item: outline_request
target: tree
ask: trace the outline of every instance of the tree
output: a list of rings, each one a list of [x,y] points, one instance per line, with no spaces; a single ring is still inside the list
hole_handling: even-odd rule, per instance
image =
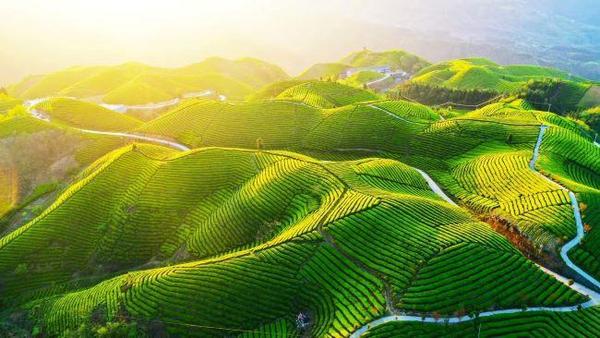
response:
[[[257,138],[256,141],[256,145],[258,151],[259,149],[259,151],[263,149],[263,142],[262,138]]]

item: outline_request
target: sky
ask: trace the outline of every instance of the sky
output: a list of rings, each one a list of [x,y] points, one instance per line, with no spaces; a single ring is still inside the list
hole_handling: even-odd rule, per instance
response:
[[[26,0],[16,1],[0,0],[0,7],[4,14],[0,26],[0,84],[15,81],[26,75],[46,72],[74,65],[122,63],[128,61],[138,61],[161,66],[178,66],[200,61],[206,57],[216,55],[227,57],[255,56],[273,62],[293,56],[297,51],[293,41],[294,36],[317,33],[311,27],[320,26],[330,13],[328,9],[337,7],[341,1],[332,1],[329,5],[311,6],[308,1],[252,0],[187,1],[183,0],[155,1],[151,0],[108,0],[98,1],[76,0]],[[303,60],[295,60],[285,67],[297,70],[290,64]]]
[[[479,32],[513,37],[513,33],[502,31],[504,27],[526,27],[520,18],[529,17],[538,9],[553,8],[562,12],[572,12],[583,20],[595,22],[600,9],[592,0],[572,0],[567,7],[558,0],[304,0],[104,0],[100,1],[78,0],[0,0],[0,9],[3,14],[0,24],[0,86],[15,82],[28,75],[45,73],[77,65],[117,64],[129,61],[137,61],[158,66],[181,66],[200,61],[210,55],[232,58],[251,56],[281,65],[290,75],[295,75],[313,63],[338,60],[348,53],[363,47],[375,49],[409,47],[433,57],[430,45],[409,43],[401,33],[388,34],[391,28],[401,27],[433,32],[442,39],[452,34],[474,40]],[[530,24],[536,28],[552,21],[547,20]],[[495,9],[502,9],[505,15],[494,15]],[[506,17],[517,21],[503,24]],[[563,25],[570,26],[568,19]]]

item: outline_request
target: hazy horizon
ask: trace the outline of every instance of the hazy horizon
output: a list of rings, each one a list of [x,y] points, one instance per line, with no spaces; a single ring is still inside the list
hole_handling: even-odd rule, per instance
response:
[[[236,0],[212,1],[106,1],[95,3],[66,0],[51,1],[30,0],[6,2],[3,6],[7,14],[0,23],[0,86],[14,83],[28,75],[47,73],[76,65],[118,64],[133,61],[159,66],[173,67],[198,62],[210,56],[219,56],[228,58],[255,57],[278,65],[293,76],[314,63],[334,61],[355,50],[364,47],[376,50],[392,48],[404,49],[436,62],[442,59],[478,55],[490,57],[496,61],[558,65],[557,61],[532,56],[529,52],[503,46],[504,41],[510,41],[515,34],[521,32],[529,39],[544,45],[544,39],[549,35],[567,47],[573,38],[571,34],[564,39],[544,25],[547,20],[557,25],[569,26],[572,18],[580,19],[583,33],[576,43],[594,52],[597,40],[592,33],[598,31],[593,19],[598,10],[585,10],[589,0],[581,0],[568,6],[554,0],[510,1],[484,0],[425,1],[417,4],[407,1],[330,0],[316,5],[294,0],[286,1],[267,0],[251,1]],[[523,8],[528,6],[539,9],[547,9],[551,18],[534,18],[524,13]],[[515,46],[522,45],[525,50],[531,42],[514,38]],[[591,67],[595,71],[599,66],[593,54]],[[514,22],[504,25],[505,18],[511,18]]]

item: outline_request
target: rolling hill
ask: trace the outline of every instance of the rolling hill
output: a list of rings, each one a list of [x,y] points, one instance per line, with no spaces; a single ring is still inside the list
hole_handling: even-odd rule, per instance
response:
[[[83,101],[67,98],[53,98],[41,102],[34,106],[33,108],[48,116],[52,121],[64,124],[75,128],[96,130],[115,131],[120,131],[134,129],[140,125],[141,121],[124,114],[118,113],[98,105]]]
[[[45,75],[27,78],[21,82],[8,87],[9,94],[24,99],[30,99],[55,96],[64,96],[100,100],[108,103],[132,105],[166,101],[188,93],[212,90],[233,98],[242,98],[260,87],[270,83],[287,79],[288,75],[278,67],[256,59],[242,59],[233,61],[220,58],[209,58],[202,62],[184,67],[171,69],[154,67],[132,62],[114,66],[75,67]]]
[[[354,52],[341,59],[339,62],[329,63],[322,63],[316,64],[310,67],[297,77],[299,80],[324,80],[332,78],[336,79],[344,72],[348,70],[381,66],[388,66],[393,70],[402,70],[408,73],[415,73],[430,64],[428,62],[417,56],[401,50],[391,50],[380,52],[376,52],[365,49],[365,50]],[[367,78],[358,84],[359,86],[367,82]]]
[[[411,81],[416,83],[462,89],[486,89],[493,90],[500,93],[511,93],[516,91],[529,80],[552,78],[579,83],[583,86],[586,86],[586,80],[556,69],[537,66],[521,65],[517,65],[501,66],[489,60],[481,58],[472,58],[454,60],[433,65],[420,70]],[[581,91],[582,97],[587,87]]]
[[[412,81],[447,88],[499,91],[508,95],[473,109],[453,112],[364,90],[360,85],[379,76],[365,69],[341,81],[288,78],[279,68],[254,59],[230,60],[215,58],[180,69],[163,69],[133,63],[112,67],[78,67],[41,77],[33,77],[8,89],[13,96],[0,96],[0,174],[0,336],[263,337],[598,336],[600,300],[600,150],[593,131],[575,117],[594,119],[595,109],[569,117],[542,110],[517,92],[527,86],[530,94],[558,78],[565,87],[555,98],[576,103],[591,84],[556,70],[530,66],[499,66],[485,59],[456,60],[424,68]],[[91,101],[134,104],[165,100],[205,88],[236,99],[221,100],[217,95],[185,99],[147,122],[106,108]],[[399,51],[378,53],[364,51],[351,54],[340,63],[352,67],[389,66],[416,69],[427,65],[421,59]],[[67,94],[87,99],[56,97],[40,101],[28,99]],[[338,66],[327,65],[313,68],[312,75]]]
[[[417,171],[401,163],[389,160],[370,159],[329,165],[297,154],[216,148],[206,148],[182,154],[153,146],[124,147],[97,161],[41,215],[0,241],[0,275],[11,304],[37,309],[35,324],[51,335],[75,328],[100,313],[101,320],[110,320],[124,313],[139,320],[159,316],[167,332],[186,335],[220,335],[220,328],[255,331],[290,330],[297,313],[309,312],[315,320],[311,331],[316,335],[346,336],[367,320],[383,314],[388,305],[411,311],[438,311],[443,314],[495,306],[506,307],[521,306],[522,295],[488,274],[486,268],[511,281],[514,288],[527,287],[527,304],[550,305],[576,304],[583,298],[539,270],[499,235],[460,209],[440,200]],[[445,287],[422,291],[431,277],[465,257],[472,257],[487,281],[472,275],[475,284],[449,287],[472,273],[468,268],[435,280]],[[168,258],[176,265],[151,268],[152,262]],[[100,208],[81,214],[82,208],[91,198]],[[405,220],[404,227],[395,227],[392,220],[398,216]],[[124,272],[143,263],[150,266],[129,274]],[[397,258],[391,262],[378,252],[391,254]],[[113,271],[119,276],[96,282]],[[420,246],[419,252],[405,251],[407,246]],[[365,242],[360,239],[368,232],[373,240]],[[257,292],[262,294],[260,302],[251,296]],[[499,294],[513,294],[498,301]],[[20,277],[27,272],[27,283]],[[77,233],[68,230],[77,227]]]

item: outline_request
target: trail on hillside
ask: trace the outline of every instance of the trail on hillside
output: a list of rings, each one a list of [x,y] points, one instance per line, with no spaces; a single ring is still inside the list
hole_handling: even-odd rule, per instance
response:
[[[434,192],[444,200],[450,204],[457,206],[457,205],[453,200],[449,198],[435,181],[426,173],[420,169],[412,167],[426,180],[426,181],[433,192]]]
[[[479,313],[478,317],[488,317],[496,315],[525,312],[545,311],[554,312],[569,312],[576,311],[580,308],[586,308],[600,304],[600,294],[579,283],[572,283],[568,278],[536,264],[541,270],[550,275],[573,290],[590,298],[587,302],[579,305],[559,307],[530,307],[524,310],[520,308],[489,311]],[[376,319],[366,324],[353,333],[350,337],[359,337],[371,328],[390,322],[400,321],[434,323],[441,324],[448,323],[453,324],[476,319],[467,315],[460,317],[425,317],[417,315],[400,314],[398,315],[390,315]],[[585,234],[578,202],[574,193],[569,191],[577,229],[577,235],[563,246],[560,253],[561,257],[567,266],[572,269],[588,282],[600,289],[600,283],[572,262],[568,256],[568,252],[580,243]],[[120,132],[112,132],[73,128],[83,133],[121,137],[161,144],[183,151],[191,150],[186,146],[182,144],[159,137]],[[457,206],[443,191],[437,183],[426,173],[418,168],[414,168],[426,181],[433,192],[451,205]],[[531,170],[549,180],[551,180],[536,170],[535,165],[539,157],[544,133],[549,127],[541,124],[540,131],[534,149],[532,159],[529,164]],[[31,115],[38,119],[49,122],[51,118],[31,107],[45,99],[29,100],[24,104]],[[380,110],[393,117],[411,123],[419,124],[403,118],[383,109],[373,105],[368,106]],[[569,190],[553,181],[563,189]]]
[[[566,265],[574,271],[582,278],[596,287],[600,288],[600,282],[572,262],[568,256],[568,252],[580,243],[585,234],[581,215],[578,202],[574,193],[563,186],[553,181],[538,171],[535,166],[540,154],[540,149],[545,132],[549,127],[542,124],[538,136],[534,149],[533,155],[529,165],[532,170],[546,179],[558,185],[563,189],[569,192],[577,230],[577,235],[561,248],[560,255]],[[588,308],[600,304],[600,293],[597,292],[577,282],[573,282],[569,279],[538,264],[536,264],[541,270],[575,291],[590,298],[591,299],[579,305],[559,307],[529,307],[525,309],[520,308],[499,310],[482,312],[478,314],[479,318],[505,314],[542,311],[553,312],[572,312],[577,311],[581,308]],[[471,317],[467,315],[460,317],[432,317],[403,314],[398,315],[390,315],[376,319],[366,324],[353,333],[350,337],[355,338],[362,336],[365,332],[374,327],[391,322],[419,322],[439,324],[454,324],[473,320],[477,317]],[[456,205],[427,174],[419,169],[415,168],[425,179],[434,192],[451,204]]]
[[[146,135],[141,135],[132,133],[103,131],[85,129],[69,127],[80,132],[88,134],[102,135],[126,138],[154,143],[164,145],[182,151],[188,151],[190,148],[180,143],[156,136]],[[24,104],[31,116],[35,118],[46,122],[50,122],[50,117],[39,111],[32,108],[36,104],[43,101],[45,99],[35,99],[33,104],[30,100]]]

